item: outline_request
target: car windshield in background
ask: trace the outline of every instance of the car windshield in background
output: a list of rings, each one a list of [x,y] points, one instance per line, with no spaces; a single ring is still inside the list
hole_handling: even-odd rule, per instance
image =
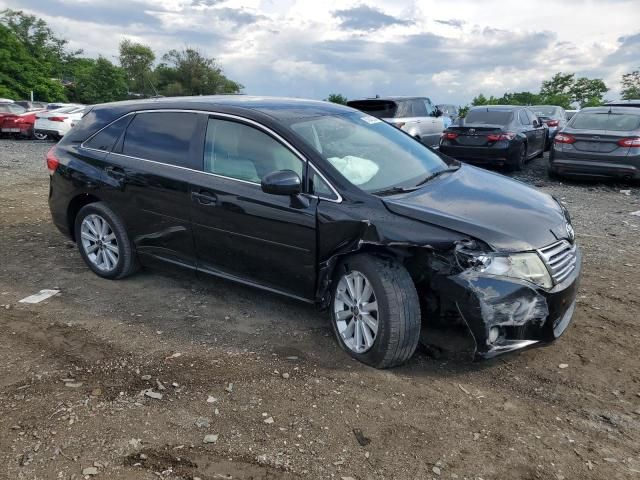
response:
[[[528,107],[532,110],[536,116],[541,117],[543,116],[548,117],[558,116],[560,114],[559,113],[555,107],[543,107],[531,106],[533,107]]]
[[[485,124],[506,125],[511,121],[512,115],[512,111],[479,109],[477,110],[472,110],[468,112],[465,119],[465,123],[478,123]]]
[[[348,106],[367,113],[377,118],[394,118],[398,107],[395,102],[386,100],[366,100],[362,101],[356,101],[348,102]]]
[[[632,131],[640,128],[640,115],[608,113],[604,112],[602,113],[581,113],[574,116],[570,127],[574,129],[602,130],[617,131]]]
[[[26,112],[26,109],[14,103],[8,103],[4,104],[0,104],[0,113],[9,113],[20,114]]]
[[[316,117],[290,124],[291,129],[302,137],[346,178],[361,189],[370,192],[386,190],[396,187],[409,188],[413,187],[431,175],[447,168],[447,164],[437,155],[426,147],[398,129],[374,117],[360,113],[342,115]]]

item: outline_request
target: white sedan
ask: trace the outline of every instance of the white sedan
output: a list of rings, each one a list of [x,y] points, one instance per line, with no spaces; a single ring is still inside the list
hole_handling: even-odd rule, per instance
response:
[[[82,105],[70,105],[58,109],[39,112],[37,113],[34,128],[34,135],[40,139],[48,137],[54,139],[58,139],[64,136],[82,117],[85,110],[86,106]]]

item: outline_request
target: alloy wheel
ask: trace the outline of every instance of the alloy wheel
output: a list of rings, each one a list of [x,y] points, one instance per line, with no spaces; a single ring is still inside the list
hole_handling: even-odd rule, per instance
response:
[[[352,351],[359,354],[364,353],[372,347],[377,335],[379,323],[379,311],[376,297],[372,285],[365,275],[357,271],[352,271],[343,275],[338,283],[334,300],[334,319],[339,333],[345,345]]]
[[[113,270],[117,267],[120,253],[115,233],[107,221],[99,215],[95,214],[91,214],[84,218],[81,225],[81,240],[82,246],[87,257],[92,264],[101,271],[108,272]]]

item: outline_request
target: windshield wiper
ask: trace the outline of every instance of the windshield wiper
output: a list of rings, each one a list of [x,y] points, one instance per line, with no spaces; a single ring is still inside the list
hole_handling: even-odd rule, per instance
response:
[[[404,187],[395,186],[389,188],[371,192],[373,195],[382,196],[395,194],[402,193],[410,192],[416,189],[415,187],[408,188]]]
[[[433,179],[439,176],[444,173],[457,171],[460,167],[461,166],[457,166],[455,167],[451,167],[441,170],[438,171],[428,176],[417,184],[416,187],[423,185]]]

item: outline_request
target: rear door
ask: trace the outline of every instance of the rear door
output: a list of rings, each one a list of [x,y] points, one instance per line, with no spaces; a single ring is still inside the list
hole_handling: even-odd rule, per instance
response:
[[[305,299],[313,299],[315,291],[316,265],[316,197],[305,195],[296,198],[263,193],[259,182],[266,174],[283,169],[293,170],[304,180],[306,176],[306,162],[276,135],[260,126],[241,119],[211,116],[207,122],[202,173],[191,181],[191,213],[199,270],[224,276],[269,288]]]
[[[440,136],[444,128],[444,122],[442,117],[437,117],[436,114],[437,109],[435,105],[434,106],[429,98],[422,99],[426,112],[426,119],[424,122],[424,143],[431,146],[436,146],[439,142]]]
[[[112,186],[110,203],[124,219],[129,233],[139,253],[149,258],[155,258],[195,268],[195,255],[189,214],[191,202],[189,186],[191,181],[200,174],[197,170],[201,163],[204,139],[204,131],[207,115],[199,113],[172,111],[136,113],[128,125],[125,132],[107,158],[107,164],[103,171],[104,182]]]
[[[535,142],[535,151],[543,151],[545,143],[547,134],[547,128],[530,109],[526,108],[525,111],[529,119],[533,133],[533,137]],[[537,125],[538,126],[534,126],[534,120],[536,121]],[[529,154],[533,153],[530,149]]]

